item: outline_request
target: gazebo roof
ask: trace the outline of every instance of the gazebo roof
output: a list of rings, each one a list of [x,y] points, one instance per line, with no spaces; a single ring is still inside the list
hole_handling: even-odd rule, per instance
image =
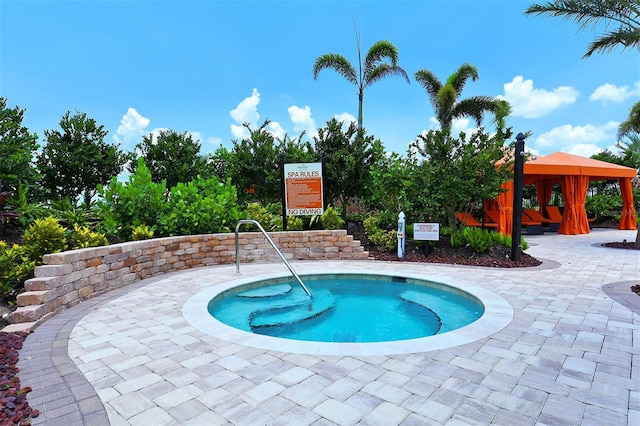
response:
[[[560,178],[561,176],[574,175],[588,176],[590,180],[614,179],[627,177],[631,178],[635,177],[637,173],[636,169],[631,168],[589,158],[579,156],[562,152],[556,152],[546,156],[539,156],[535,159],[530,159],[525,162],[524,167],[524,178],[526,183],[530,183],[536,180],[547,179]]]

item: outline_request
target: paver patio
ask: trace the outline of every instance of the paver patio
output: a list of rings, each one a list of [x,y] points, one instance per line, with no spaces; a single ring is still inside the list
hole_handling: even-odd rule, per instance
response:
[[[500,331],[466,344],[436,350],[394,355],[312,355],[259,348],[212,336],[191,325],[182,315],[182,306],[201,290],[237,279],[234,265],[194,269],[145,280],[84,302],[49,319],[29,336],[20,352],[19,375],[23,386],[32,386],[28,402],[42,413],[32,424],[63,425],[153,425],[170,424],[213,425],[428,425],[432,424],[469,425],[640,425],[640,297],[630,291],[631,285],[640,283],[640,251],[601,248],[600,243],[635,239],[635,231],[594,229],[590,234],[573,236],[550,234],[526,237],[530,246],[528,253],[544,261],[539,268],[506,269],[375,261],[337,262],[293,262],[295,269],[302,274],[322,269],[348,272],[353,269],[417,274],[459,287],[478,286],[506,299],[513,309],[513,320]],[[286,272],[284,264],[242,264],[243,277]]]

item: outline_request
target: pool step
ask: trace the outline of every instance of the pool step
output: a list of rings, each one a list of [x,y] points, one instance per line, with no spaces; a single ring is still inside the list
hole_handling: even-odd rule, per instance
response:
[[[442,322],[441,318],[431,307],[437,306],[440,299],[431,295],[416,291],[408,290],[400,294],[400,298],[408,302],[416,304],[430,312],[433,316],[434,323],[437,323],[437,330],[435,330],[433,334],[437,334],[442,327]]]
[[[275,305],[263,310],[255,311],[251,316],[249,323],[252,329],[258,328],[273,327],[296,323],[316,317],[328,311],[334,306],[335,302],[334,297],[327,291],[314,291],[313,297],[295,301],[282,299]]]
[[[237,297],[244,298],[264,298],[280,296],[287,294],[292,291],[293,287],[289,284],[282,284],[278,285],[273,285],[265,287],[260,287],[238,293],[237,292]]]

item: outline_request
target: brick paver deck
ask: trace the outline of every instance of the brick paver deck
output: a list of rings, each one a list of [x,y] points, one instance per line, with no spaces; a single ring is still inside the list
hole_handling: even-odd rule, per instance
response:
[[[212,336],[191,325],[182,315],[183,304],[205,288],[237,279],[234,266],[200,268],[142,281],[82,303],[48,320],[27,338],[19,356],[21,385],[34,388],[27,400],[42,413],[33,424],[62,425],[156,425],[167,424],[216,425],[420,425],[439,424],[462,425],[639,425],[640,421],[640,300],[629,288],[640,281],[640,252],[602,248],[600,243],[635,239],[635,231],[597,230],[580,237],[550,234],[525,237],[530,245],[528,253],[546,262],[539,268],[503,269],[370,261],[342,262],[294,262],[299,273],[321,269],[347,272],[353,269],[418,274],[462,288],[473,284],[505,298],[513,308],[513,320],[500,331],[466,344],[436,350],[396,355],[314,355],[263,349]],[[282,264],[241,265],[242,276],[258,276],[286,270]]]

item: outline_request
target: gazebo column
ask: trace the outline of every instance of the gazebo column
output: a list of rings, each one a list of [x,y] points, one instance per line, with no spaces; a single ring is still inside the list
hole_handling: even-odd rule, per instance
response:
[[[623,204],[619,226],[619,230],[633,230],[637,229],[636,222],[636,213],[634,207],[632,185],[631,178],[620,178],[619,182]]]

